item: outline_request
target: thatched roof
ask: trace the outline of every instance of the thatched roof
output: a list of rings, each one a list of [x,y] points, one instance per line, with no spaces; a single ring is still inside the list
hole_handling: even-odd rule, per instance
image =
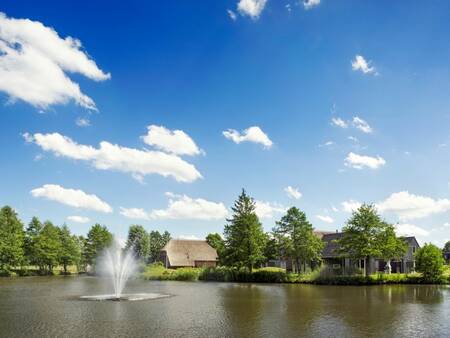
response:
[[[217,251],[212,247],[204,240],[191,240],[171,239],[164,247],[161,251],[165,251],[170,264],[170,266],[178,267],[189,266],[195,266],[195,261],[217,261],[218,258]]]

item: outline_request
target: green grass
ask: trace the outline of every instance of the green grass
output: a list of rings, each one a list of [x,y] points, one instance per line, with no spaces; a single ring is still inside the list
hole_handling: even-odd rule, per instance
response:
[[[198,280],[201,273],[202,273],[203,269],[199,268],[187,268],[171,269],[167,269],[161,264],[156,263],[147,266],[141,274],[141,278],[148,280],[168,280],[189,281],[193,281]]]

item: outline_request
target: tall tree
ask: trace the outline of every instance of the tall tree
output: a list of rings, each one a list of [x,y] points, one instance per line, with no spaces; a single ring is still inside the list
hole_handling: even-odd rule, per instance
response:
[[[95,264],[97,255],[101,253],[104,249],[112,244],[113,239],[113,235],[109,231],[106,226],[102,226],[99,224],[95,224],[90,230],[87,235],[85,246],[84,258],[87,264],[92,265],[95,269]]]
[[[337,241],[339,246],[339,251],[342,256],[347,256],[354,259],[364,259],[364,276],[368,273],[367,265],[369,257],[375,257],[392,256],[392,254],[386,254],[390,251],[383,243],[384,237],[388,234],[386,228],[389,225],[380,218],[374,205],[363,204],[358,210],[354,212],[343,229],[343,237]]]
[[[151,231],[149,235],[149,242],[150,247],[149,249],[150,253],[149,258],[149,262],[155,262],[159,260],[160,254],[161,249],[168,243],[171,238],[170,232],[166,231],[162,234],[158,231]]]
[[[43,266],[46,272],[51,273],[53,272],[53,268],[58,265],[62,246],[61,243],[59,233],[59,229],[55,226],[49,221],[45,221],[43,225],[41,232],[37,238],[36,249],[36,258]]]
[[[276,224],[274,231],[275,235],[279,240],[281,247],[281,251],[288,257],[294,260],[294,261],[299,272],[301,269],[301,263],[303,263],[303,270],[306,271],[306,264],[311,264],[320,261],[324,243],[314,233],[314,229],[312,225],[307,219],[305,213],[301,212],[298,208],[292,207],[287,212]]]
[[[211,233],[206,236],[206,240],[209,245],[215,249],[216,249],[219,259],[219,263],[220,265],[224,263],[225,243],[220,234],[216,233]]]
[[[128,238],[126,244],[126,250],[131,249],[134,253],[137,258],[145,262],[147,262],[150,252],[150,237],[142,225],[130,225],[128,233]]]
[[[74,235],[72,235],[69,228],[64,224],[59,230],[59,234],[61,246],[59,257],[59,262],[63,267],[64,272],[66,275],[68,271],[67,268],[70,265],[78,265],[81,258],[81,249],[78,242],[78,238]]]
[[[24,234],[22,222],[18,219],[17,214],[10,206],[4,206],[0,211],[0,271],[9,272],[11,268],[21,264],[24,258]]]
[[[43,227],[42,223],[40,221],[37,217],[33,217],[26,229],[25,234],[25,254],[27,262],[32,265],[38,266],[41,271],[43,270],[43,263],[39,260],[37,248],[38,240]]]
[[[251,272],[255,265],[263,261],[264,257],[263,252],[266,238],[261,224],[255,212],[255,201],[243,190],[232,208],[233,214],[231,218],[227,220],[224,231],[226,247],[226,257],[228,264],[239,267],[247,267]]]

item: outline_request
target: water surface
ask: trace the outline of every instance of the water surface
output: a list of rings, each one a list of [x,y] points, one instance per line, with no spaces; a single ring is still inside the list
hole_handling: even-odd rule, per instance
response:
[[[168,298],[131,302],[92,302],[76,300],[77,296],[109,293],[111,289],[104,280],[93,277],[31,277],[12,279],[0,279],[0,337],[315,337],[448,337],[450,333],[450,289],[446,286],[416,286],[412,285],[355,287],[349,286],[323,286],[303,285],[166,282],[130,281],[124,291],[128,293],[150,292],[174,295]]]

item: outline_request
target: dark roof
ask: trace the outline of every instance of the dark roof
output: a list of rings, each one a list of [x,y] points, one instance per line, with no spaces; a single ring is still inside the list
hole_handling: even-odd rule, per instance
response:
[[[410,245],[414,245],[420,248],[420,246],[418,242],[414,236],[408,236],[406,237],[400,237],[402,238]]]
[[[338,244],[334,241],[343,237],[343,233],[329,233],[327,234],[323,234],[322,239],[325,243],[325,245],[322,253],[322,257],[325,258],[335,258],[340,256],[337,250],[338,250]]]

